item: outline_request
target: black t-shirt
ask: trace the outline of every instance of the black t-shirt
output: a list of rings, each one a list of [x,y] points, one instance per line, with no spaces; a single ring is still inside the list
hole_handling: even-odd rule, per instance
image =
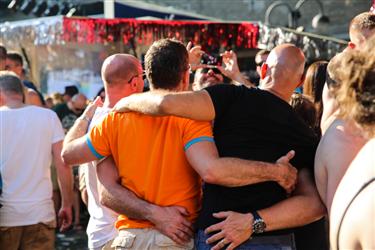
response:
[[[210,96],[214,105],[216,115],[214,123],[214,136],[217,148],[221,157],[235,157],[245,159],[269,162],[274,162],[290,150],[295,150],[296,154],[291,162],[297,169],[306,168],[313,170],[315,152],[318,141],[313,132],[305,124],[288,103],[269,92],[255,88],[248,88],[244,86],[224,85],[217,85],[206,89]],[[234,211],[244,213],[269,207],[287,198],[285,190],[275,182],[265,182],[241,187],[230,188],[206,183],[204,187],[202,210],[197,222],[197,229],[203,229],[220,221],[213,217],[211,213],[222,211]]]
[[[61,121],[63,127],[66,133],[72,126],[73,126],[75,121],[75,120],[80,116],[76,114],[71,110],[69,109],[66,103],[61,103],[63,104],[59,104],[53,107],[53,111],[54,110]]]

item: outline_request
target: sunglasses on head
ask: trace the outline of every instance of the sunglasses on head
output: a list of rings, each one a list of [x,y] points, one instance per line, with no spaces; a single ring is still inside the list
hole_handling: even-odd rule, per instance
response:
[[[141,71],[143,72],[140,74],[135,75],[133,76],[129,79],[128,83],[131,83],[133,79],[138,77],[142,77],[143,81],[144,80],[146,79],[146,75],[145,71]]]
[[[209,70],[211,70],[216,74],[221,74],[220,70],[217,68],[203,68],[201,71],[201,73],[205,73],[204,74],[208,73]]]

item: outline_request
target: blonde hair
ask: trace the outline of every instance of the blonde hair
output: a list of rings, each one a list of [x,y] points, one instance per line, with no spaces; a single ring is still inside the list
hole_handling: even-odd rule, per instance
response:
[[[352,119],[362,127],[373,135],[375,135],[375,53],[374,49],[375,42],[375,38],[367,43],[367,49],[360,51],[348,51],[342,58],[341,64],[338,70],[342,81],[337,93],[337,100],[340,106],[340,116],[345,119]]]

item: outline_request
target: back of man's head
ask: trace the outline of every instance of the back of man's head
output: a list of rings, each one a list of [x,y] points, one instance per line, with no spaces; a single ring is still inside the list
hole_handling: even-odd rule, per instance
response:
[[[137,58],[129,54],[115,54],[106,58],[103,63],[101,71],[101,75],[106,87],[112,86],[120,84],[127,84],[131,77],[138,74],[138,70],[141,66]]]
[[[317,120],[317,114],[316,116],[317,111],[311,98],[302,94],[294,93],[291,98],[290,103],[290,104],[294,110],[303,120],[310,128],[315,128]]]
[[[182,43],[176,40],[170,39],[161,39],[161,40],[154,42],[147,52],[145,58],[145,66],[146,74],[150,84],[151,88],[156,89],[167,89],[172,90],[178,88],[180,83],[183,79],[184,75],[189,68],[188,55],[186,48]]]
[[[265,64],[262,67],[261,80],[262,78],[262,87],[264,80],[266,85],[269,81],[276,87],[282,90],[292,91],[301,84],[302,84],[304,71],[305,59],[304,55],[301,49],[292,44],[283,44],[274,48],[270,53]]]
[[[18,65],[23,66],[23,59],[21,55],[19,53],[15,52],[8,52],[7,55],[7,59],[11,60],[17,63]]]
[[[0,91],[4,93],[4,94],[8,96],[11,95],[17,95],[24,96],[24,89],[23,85],[21,81],[16,74],[10,71],[1,71],[0,74]]]
[[[365,12],[360,14],[353,18],[350,24],[349,31],[350,38],[351,42],[349,43],[350,47],[355,48],[361,49],[364,44],[369,38],[375,34],[375,14],[369,12]]]

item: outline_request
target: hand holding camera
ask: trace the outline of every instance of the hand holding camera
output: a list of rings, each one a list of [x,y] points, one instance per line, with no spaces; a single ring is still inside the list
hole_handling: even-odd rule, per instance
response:
[[[204,53],[205,52],[201,50],[201,46],[197,45],[198,46],[193,46],[192,42],[189,42],[186,47],[189,55],[189,63],[191,67],[191,70],[195,70],[203,67],[201,64],[201,58]]]

